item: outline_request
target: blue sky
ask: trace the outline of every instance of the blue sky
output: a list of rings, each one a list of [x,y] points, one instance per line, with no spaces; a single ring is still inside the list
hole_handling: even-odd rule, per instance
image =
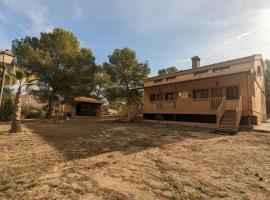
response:
[[[103,63],[115,48],[129,47],[135,50],[140,61],[148,60],[151,68],[151,75],[156,75],[158,69],[168,66],[175,66],[180,69],[189,68],[191,63],[190,58],[195,55],[200,56],[203,65],[257,53],[263,54],[264,58],[270,58],[270,0],[165,0],[45,0],[0,0],[0,49],[10,48],[11,41],[16,38],[20,38],[27,35],[36,36],[42,31],[50,31],[55,27],[61,27],[72,31],[80,40],[81,46],[93,49],[97,63]]]

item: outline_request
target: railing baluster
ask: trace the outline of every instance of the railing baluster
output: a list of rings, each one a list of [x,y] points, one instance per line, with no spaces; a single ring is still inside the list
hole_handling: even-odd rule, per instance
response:
[[[223,97],[219,97],[215,98],[209,98],[193,99],[189,98],[185,99],[179,99],[167,101],[158,101],[152,102],[146,105],[145,105],[144,109],[147,110],[178,110],[187,111],[189,110],[194,111],[199,110],[204,111],[208,111],[218,110],[220,106],[223,101]],[[245,108],[247,103],[247,102],[246,98],[243,98],[243,100],[242,107]]]

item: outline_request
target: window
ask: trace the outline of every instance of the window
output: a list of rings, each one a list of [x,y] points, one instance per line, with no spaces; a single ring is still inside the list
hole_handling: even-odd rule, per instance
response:
[[[163,94],[162,95],[161,93],[156,95],[157,97],[157,101],[162,101],[163,99]]]
[[[208,98],[208,89],[204,89],[200,90],[194,90],[193,93],[193,98],[196,99],[204,98]]]
[[[238,87],[228,87],[227,90],[227,99],[229,100],[238,99]]]
[[[194,75],[194,76],[201,75],[208,72],[208,70],[204,70],[204,71],[195,72]]]
[[[150,97],[150,101],[155,101],[155,97],[156,95],[155,94],[151,94]]]
[[[175,97],[174,93],[166,93],[165,96],[165,100],[174,100],[175,98]]]
[[[162,82],[164,80],[162,79],[158,79],[153,81],[155,82],[154,83]]]
[[[261,75],[261,66],[257,66],[257,74],[260,75]]]
[[[176,76],[171,76],[173,77],[167,77],[166,80],[168,81],[176,79]]]
[[[219,68],[213,69],[213,72],[218,72],[231,68],[229,67],[221,67],[223,68]]]

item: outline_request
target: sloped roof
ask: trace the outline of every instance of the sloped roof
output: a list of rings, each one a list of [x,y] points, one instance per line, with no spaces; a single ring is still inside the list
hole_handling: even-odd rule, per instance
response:
[[[161,78],[165,78],[169,77],[173,75],[180,75],[187,74],[191,73],[198,72],[210,69],[222,68],[228,66],[242,63],[251,61],[252,60],[258,59],[262,60],[262,55],[260,54],[256,54],[249,56],[225,61],[220,62],[203,66],[196,68],[192,68],[178,71],[178,72],[168,74],[160,75],[152,77],[145,78],[144,81],[150,81]],[[234,73],[233,71],[232,73]]]
[[[100,100],[88,97],[84,97],[83,96],[79,97],[75,97],[75,99],[73,100],[80,102],[86,102],[91,103],[102,104],[102,102]]]
[[[169,85],[179,83],[189,82],[201,80],[220,77],[231,75],[234,75],[246,73],[250,72],[250,69],[243,69],[245,70],[240,70],[240,71],[224,73],[215,75],[211,75],[202,77],[194,78],[186,80],[178,81],[173,81],[168,83],[162,84],[157,84],[149,86],[144,86],[144,88],[149,88],[159,86]]]

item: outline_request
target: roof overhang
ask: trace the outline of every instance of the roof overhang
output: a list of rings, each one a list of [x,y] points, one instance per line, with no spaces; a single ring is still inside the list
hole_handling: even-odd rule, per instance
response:
[[[84,102],[98,104],[102,104],[102,102],[100,100],[88,97],[76,97],[73,99],[77,102]]]
[[[248,70],[244,70],[246,71],[235,72],[233,73],[223,74],[215,76],[211,76],[199,78],[187,80],[179,81],[172,82],[164,84],[153,85],[149,86],[145,86],[144,89],[147,88],[151,88],[159,86],[162,86],[176,84],[180,83],[193,82],[203,80],[215,78],[229,76],[241,74],[248,74],[252,71]]]
[[[150,82],[159,79],[166,78],[168,77],[181,75],[188,74],[196,72],[205,71],[203,70],[215,69],[230,66],[242,63],[244,63],[256,60],[257,59],[259,59],[263,61],[262,55],[260,54],[255,54],[250,56],[234,59],[230,60],[212,64],[203,66],[196,68],[192,68],[178,71],[178,72],[167,74],[152,77],[144,78],[143,81],[146,82]]]

